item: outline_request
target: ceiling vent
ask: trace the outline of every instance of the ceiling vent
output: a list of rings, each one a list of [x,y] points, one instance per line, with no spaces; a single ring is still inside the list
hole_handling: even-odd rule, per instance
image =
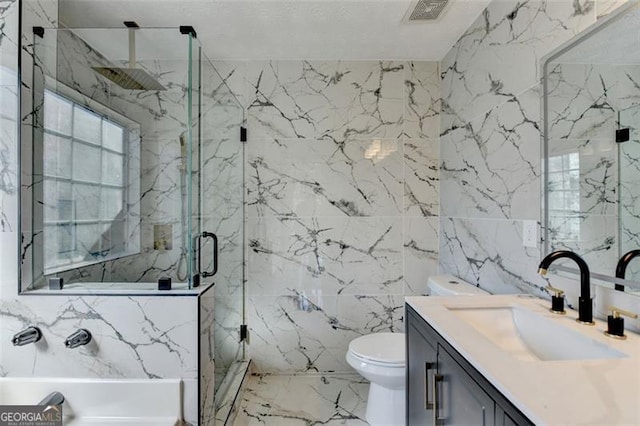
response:
[[[409,22],[413,22],[434,21],[439,17],[445,8],[449,0],[416,0],[411,6],[405,16],[405,21]]]

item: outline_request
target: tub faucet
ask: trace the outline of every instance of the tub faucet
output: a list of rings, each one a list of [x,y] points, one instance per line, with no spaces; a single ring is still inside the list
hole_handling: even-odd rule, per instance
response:
[[[79,329],[69,336],[65,341],[65,346],[68,348],[76,348],[80,346],[88,344],[91,341],[92,337],[91,333],[85,329]]]
[[[58,406],[63,404],[65,400],[63,394],[57,391],[54,391],[48,395],[37,404],[38,405],[53,406]]]
[[[617,264],[615,274],[616,278],[620,278],[625,279],[626,269],[630,261],[634,258],[640,255],[640,250],[636,249],[637,250],[632,250],[623,255],[619,260]],[[615,284],[615,289],[617,290],[624,291],[624,286],[619,284]]]
[[[540,263],[538,273],[543,276],[547,274],[547,270],[553,262],[561,258],[568,258],[572,260],[578,265],[580,272],[581,290],[581,294],[579,298],[578,305],[579,315],[577,321],[589,325],[594,325],[592,312],[593,308],[593,304],[590,294],[590,274],[588,266],[584,260],[580,256],[573,252],[565,250],[559,250],[551,253],[544,257]]]
[[[34,326],[30,326],[14,335],[12,339],[13,346],[23,346],[32,343],[38,342],[42,338],[42,334],[39,328]]]

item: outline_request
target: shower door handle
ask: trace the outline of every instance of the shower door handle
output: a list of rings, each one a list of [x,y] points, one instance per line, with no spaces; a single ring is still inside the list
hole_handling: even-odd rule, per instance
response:
[[[206,231],[201,234],[200,238],[210,238],[213,243],[213,257],[212,261],[213,265],[211,271],[201,271],[201,262],[200,249],[198,256],[198,269],[201,273],[203,278],[210,277],[214,276],[217,272],[218,268],[218,239],[216,234]]]

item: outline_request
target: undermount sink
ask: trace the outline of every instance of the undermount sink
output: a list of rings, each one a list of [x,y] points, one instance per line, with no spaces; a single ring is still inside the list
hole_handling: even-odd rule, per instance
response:
[[[555,321],[520,307],[448,307],[450,311],[463,320],[500,348],[520,360],[550,361],[557,360],[574,360],[620,358],[626,357],[627,355],[565,326]]]

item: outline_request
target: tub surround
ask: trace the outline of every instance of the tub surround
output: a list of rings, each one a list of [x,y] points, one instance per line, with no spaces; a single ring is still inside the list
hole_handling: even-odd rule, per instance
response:
[[[637,407],[638,393],[638,378],[640,374],[640,335],[629,334],[628,339],[623,341],[606,337],[603,332],[606,328],[606,322],[596,320],[596,326],[586,326],[575,322],[576,312],[570,311],[565,317],[549,313],[549,301],[529,296],[477,296],[473,297],[407,297],[406,302],[527,417],[536,424],[637,424],[640,420],[640,412]],[[623,354],[621,358],[553,361],[521,360],[502,350],[479,332],[454,314],[448,307],[459,308],[489,307],[520,306],[552,321],[561,327],[573,330],[610,348]]]
[[[0,299],[0,315],[3,319],[0,328],[3,338],[0,344],[2,354],[1,365],[5,374],[14,377],[126,378],[151,379],[179,378],[183,380],[185,420],[196,424],[199,415],[214,417],[213,398],[214,363],[213,348],[213,285],[174,297],[166,297],[168,292],[149,291],[149,295],[102,294],[78,296],[57,294],[24,296],[28,302],[16,305]],[[10,337],[28,325],[35,325],[42,330],[43,338],[40,342],[22,347],[12,347]],[[79,328],[86,328],[93,336],[93,340],[86,346],[72,350],[64,347],[64,339]]]
[[[103,424],[136,425],[141,424],[172,426],[180,424],[182,417],[182,382],[178,379],[147,380],[125,379],[111,379],[27,378],[0,378],[0,405],[34,405],[45,396],[55,391],[62,393],[65,399],[62,407],[65,425],[76,426]]]

